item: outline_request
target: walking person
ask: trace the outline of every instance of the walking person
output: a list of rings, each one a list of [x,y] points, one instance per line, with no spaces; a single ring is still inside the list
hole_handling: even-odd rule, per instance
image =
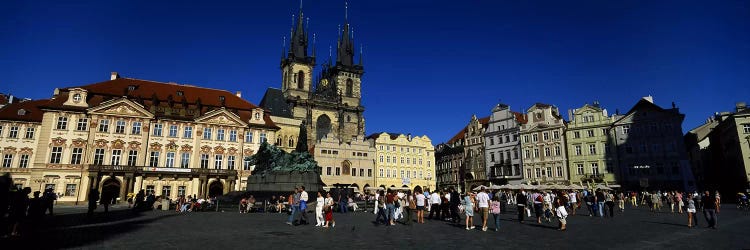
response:
[[[467,191],[466,195],[463,200],[463,204],[465,212],[466,218],[465,220],[466,224],[466,230],[471,230],[475,228],[474,223],[473,225],[474,207],[475,202],[474,199],[471,194],[472,193]]]
[[[324,225],[325,219],[323,213],[323,206],[324,208],[325,199],[322,195],[321,192],[317,192],[316,204],[316,208],[315,212],[316,216],[316,227],[319,227]]]
[[[31,187],[26,187],[16,193],[15,196],[10,204],[10,213],[8,218],[9,222],[12,226],[11,236],[21,236],[21,231],[23,228],[25,222],[26,224],[27,213],[30,201],[28,196],[31,192]]]
[[[543,198],[541,194],[537,191],[535,191],[531,196],[533,202],[533,206],[535,214],[537,221],[538,224],[542,224],[541,219],[543,211]]]
[[[405,225],[412,225],[413,220],[412,216],[413,214],[417,209],[417,202],[414,194],[418,195],[419,193],[415,192],[413,195],[410,190],[409,192],[408,189],[405,195],[404,201],[402,205],[405,206],[401,209],[404,211],[404,218],[403,220]],[[419,218],[418,221],[419,223]]]
[[[517,208],[518,216],[518,220],[520,223],[524,223],[524,217],[527,215],[525,214],[526,210],[527,199],[525,193],[525,192],[522,188],[516,195]]]
[[[297,212],[299,208],[299,204],[298,188],[295,188],[288,198],[288,203],[291,209],[291,212],[286,223],[286,224],[291,225],[293,225],[293,222]]]
[[[422,224],[424,223],[424,216],[425,206],[427,202],[426,199],[425,195],[421,192],[421,188],[417,187],[415,190],[416,196],[415,195],[416,201],[416,209],[417,223]]]
[[[434,214],[436,219],[441,219],[442,221],[443,216],[441,216],[441,197],[440,193],[436,191],[432,193],[429,197],[430,205],[430,211],[428,216],[428,220],[432,220],[433,216]]]
[[[57,199],[57,195],[53,190],[52,188],[48,188],[44,193],[42,197],[43,197],[44,205],[43,203],[44,209],[43,214],[49,211],[49,215],[53,215],[54,203]]]
[[[486,231],[487,229],[487,221],[489,214],[489,197],[485,190],[485,187],[481,187],[480,192],[476,197],[478,208],[479,206],[479,211],[482,217],[482,231]]]
[[[307,208],[308,194],[305,190],[305,186],[300,186],[299,189],[300,199],[299,197],[300,216],[297,224],[299,225],[303,225],[308,224],[307,213]]]
[[[566,210],[564,206],[558,200],[556,206],[558,207],[555,209],[559,222],[559,229],[557,230],[563,231],[567,230],[566,229],[566,223],[567,225],[566,219],[568,215]]]
[[[572,215],[575,215],[578,205],[578,199],[577,192],[573,191],[575,190],[570,190],[572,191],[568,194],[570,206],[571,207]]]
[[[604,217],[604,207],[606,200],[605,195],[603,190],[600,189],[596,191],[596,204],[598,209],[598,213],[600,217]]]
[[[394,216],[395,218],[395,202],[397,197],[394,191],[392,190],[388,190],[388,192],[386,195],[386,213],[388,224],[392,226],[395,225]]]
[[[608,214],[609,212],[609,217],[612,218],[614,217],[614,199],[615,199],[614,195],[610,192],[605,192],[605,203],[607,210]]]
[[[330,191],[326,196],[325,201],[324,199],[325,208],[324,208],[326,213],[325,216],[325,225],[322,227],[328,228],[329,226],[331,227],[335,227],[335,219],[334,221],[333,216],[332,207],[334,206],[334,202],[332,197],[331,196]]]
[[[376,204],[376,210],[375,208],[376,214],[376,218],[375,222],[379,223],[381,222],[380,218],[382,217],[382,224],[386,224],[388,220],[388,218],[386,214],[387,213],[385,205],[385,198],[384,191],[380,190],[382,191],[379,191],[379,196],[377,193],[376,196],[377,197]]]
[[[712,196],[709,191],[705,191],[705,195],[702,200],[703,202],[704,215],[706,219],[709,228],[715,229],[718,222],[717,214],[719,213],[718,199],[716,196]]]
[[[456,190],[455,188],[451,188],[449,201],[450,205],[450,210],[452,222],[457,224],[460,223],[459,206],[461,202],[460,194]]]
[[[498,230],[499,232],[500,222],[501,206],[501,202],[499,196],[495,195],[490,203],[490,212],[491,212],[494,219],[494,224],[496,233]]]
[[[695,218],[696,209],[695,205],[695,201],[693,199],[692,194],[689,194],[687,201],[688,202],[686,211],[688,216],[688,226],[689,228],[693,228],[693,226],[697,226],[697,218]]]
[[[617,196],[618,207],[619,207],[620,212],[624,212],[625,198],[625,194],[624,196],[623,192],[619,192]]]

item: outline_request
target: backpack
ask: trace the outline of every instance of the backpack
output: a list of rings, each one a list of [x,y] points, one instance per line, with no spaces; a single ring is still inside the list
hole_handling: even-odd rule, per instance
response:
[[[543,202],[543,199],[541,195],[538,195],[536,199],[536,201],[541,202]]]

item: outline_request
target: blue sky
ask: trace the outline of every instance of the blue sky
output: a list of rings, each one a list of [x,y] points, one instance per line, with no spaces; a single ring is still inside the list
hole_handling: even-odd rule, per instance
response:
[[[733,110],[736,101],[750,101],[750,1],[740,1],[359,1],[349,1],[349,19],[354,29],[356,48],[363,44],[365,73],[363,87],[367,133],[385,131],[428,135],[435,144],[445,141],[466,125],[472,114],[487,116],[498,101],[510,104],[513,110],[522,111],[537,101],[557,105],[563,112],[597,100],[612,113],[618,108],[623,114],[643,96],[652,95],[659,106],[668,107],[674,101],[686,115],[685,130],[698,126],[713,112]],[[280,87],[279,61],[283,35],[288,37],[293,15],[298,12],[299,1],[33,1],[12,0],[0,2],[0,92],[37,99],[50,97],[55,87],[73,86],[107,80],[112,70],[126,77],[191,84],[243,92],[243,97],[257,104],[267,87]],[[305,16],[310,17],[310,31],[316,33],[319,62],[327,57],[329,44],[335,47],[337,25],[344,22],[344,1],[304,1]]]

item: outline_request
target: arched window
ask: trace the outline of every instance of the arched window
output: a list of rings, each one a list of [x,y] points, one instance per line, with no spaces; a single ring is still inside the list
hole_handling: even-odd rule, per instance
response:
[[[304,73],[301,69],[297,74],[297,79],[298,89],[304,89],[304,84],[305,80]]]
[[[316,127],[316,140],[320,140],[326,136],[331,130],[331,120],[327,115],[323,114],[317,118]]]
[[[293,147],[294,145],[294,141],[293,137],[289,137],[288,144],[289,147]]]
[[[347,97],[353,97],[353,81],[351,79],[347,79],[346,82],[346,90],[345,92]]]
[[[346,117],[347,121],[347,122],[351,122],[351,116],[347,115],[347,119]]]

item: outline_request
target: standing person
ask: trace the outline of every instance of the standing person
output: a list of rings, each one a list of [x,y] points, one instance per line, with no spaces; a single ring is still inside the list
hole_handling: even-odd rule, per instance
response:
[[[571,190],[571,192],[569,194],[569,201],[572,213],[572,215],[574,215],[576,214],[577,206],[578,199],[577,194],[578,193],[573,190]]]
[[[414,194],[419,194],[415,189],[415,191],[413,195],[410,191],[407,190],[403,204],[404,217],[404,221],[403,219],[405,225],[411,225],[412,223],[412,215],[417,208],[417,206],[416,199]]]
[[[624,194],[623,192],[619,192],[617,196],[617,199],[618,205],[620,212],[624,212],[625,199],[626,199]]]
[[[477,204],[479,208],[479,211],[482,217],[482,231],[486,231],[487,229],[487,221],[489,214],[489,201],[490,199],[488,195],[485,190],[485,187],[481,187],[480,193],[476,195]]]
[[[144,205],[145,193],[143,189],[136,194],[134,203],[133,207],[133,211],[139,211],[143,209]],[[96,195],[96,199],[100,198],[99,197],[99,194],[97,190]],[[94,202],[94,207],[95,209],[96,205]],[[89,200],[91,200],[91,197],[89,197]],[[88,204],[91,205],[91,204],[92,203]],[[93,209],[92,212],[93,214]]]
[[[652,210],[654,213],[658,213],[660,211],[659,206],[659,204],[660,200],[658,196],[658,192],[656,192],[651,195],[651,202]]]
[[[29,202],[28,210],[27,215],[29,223],[33,231],[38,231],[41,223],[41,220],[44,215],[46,211],[46,206],[44,198],[40,198],[40,191],[35,191],[32,198]]]
[[[339,189],[338,200],[339,207],[340,213],[344,214],[348,212],[347,203],[348,203],[346,198],[347,197],[342,194],[343,193],[343,189]]]
[[[325,215],[325,224],[323,227],[327,228],[328,227],[335,227],[335,221],[333,218],[333,211],[334,202],[332,197],[331,196],[330,192],[328,192],[324,201],[326,214]]]
[[[718,199],[716,196],[711,196],[709,191],[705,191],[705,195],[702,200],[703,200],[704,215],[706,219],[707,223],[710,228],[716,229],[716,225],[718,222],[717,213],[719,212]]]
[[[695,204],[695,203],[691,194],[690,193],[687,200],[688,202],[686,211],[688,216],[688,227],[692,229],[694,225],[693,221],[695,221],[695,226],[697,226],[697,219],[695,219],[694,220],[696,211]]]
[[[325,204],[325,199],[322,195],[321,192],[317,192],[316,204],[316,208],[315,212],[316,216],[316,227],[319,227],[324,225],[325,219],[323,213],[323,208]]]
[[[8,235],[6,235],[8,227],[6,223],[6,215],[9,211],[9,207],[11,198],[11,194],[10,189],[12,181],[10,173],[6,172],[0,177],[0,236],[4,237]]]
[[[305,190],[305,186],[300,186],[299,191],[300,189],[300,196],[299,200],[300,212],[301,213],[297,224],[299,225],[310,224],[308,223],[307,214],[307,208],[308,194]]]
[[[556,203],[557,208],[555,209],[556,213],[556,217],[557,216],[560,223],[559,229],[557,230],[564,231],[566,230],[566,219],[568,215],[566,210],[559,200]]]
[[[44,205],[43,203],[44,208],[43,213],[45,213],[49,210],[49,215],[53,215],[54,202],[57,200],[57,195],[53,190],[52,188],[48,188],[44,193],[42,197],[43,197]]]
[[[295,188],[288,198],[288,203],[291,209],[291,212],[286,223],[286,224],[291,225],[293,225],[293,222],[295,218],[297,211],[299,207],[298,203],[299,201],[299,196],[297,195],[298,189],[299,188]]]
[[[490,212],[491,212],[494,219],[495,232],[499,231],[500,223],[501,203],[499,195],[495,195],[490,203],[489,208],[490,206]]]
[[[460,223],[459,206],[461,202],[460,194],[458,192],[455,188],[450,188],[451,191],[449,199],[451,216],[452,221],[457,224]]]
[[[22,224],[26,222],[27,212],[29,206],[30,200],[28,196],[31,192],[31,187],[27,187],[16,193],[12,203],[10,205],[10,216],[8,217],[9,221],[13,226],[11,236],[20,236],[20,232],[22,228]]]
[[[533,202],[533,206],[535,214],[537,221],[538,224],[542,224],[541,220],[543,209],[543,198],[541,194],[537,191],[535,191],[532,195],[531,197]]]
[[[93,190],[92,188],[88,196],[88,210],[87,214],[88,216],[92,216],[97,206],[97,202],[99,199],[100,198],[98,190],[94,188]]]
[[[382,218],[382,224],[386,224],[388,220],[388,218],[386,214],[385,199],[385,195],[383,190],[380,190],[376,195],[377,199],[376,200],[376,210],[375,208],[376,214],[376,218],[375,223],[380,223],[381,222],[380,218]]]
[[[416,209],[417,223],[422,224],[424,223],[424,213],[426,202],[427,204],[425,195],[421,192],[421,188],[417,187],[415,190],[416,196]],[[439,205],[438,207],[435,207],[435,209],[438,209]]]
[[[604,207],[606,200],[605,195],[603,190],[600,189],[596,191],[596,199],[598,211],[598,213],[600,217],[604,217]]]
[[[517,208],[518,216],[518,220],[520,223],[524,223],[525,212],[526,208],[525,207],[527,203],[527,198],[524,190],[520,189],[518,193],[516,195]]]
[[[465,220],[466,224],[466,230],[470,230],[475,228],[473,221],[474,204],[475,204],[474,198],[472,196],[471,192],[467,191],[466,195],[463,200],[463,204],[465,212],[466,218]]]
[[[379,203],[379,199],[383,192],[382,190],[375,192],[374,201],[374,209],[373,213],[377,215],[378,215],[378,211],[380,207],[383,207],[383,203]],[[377,222],[377,219],[376,220]]]
[[[683,212],[683,208],[684,204],[683,199],[683,193],[681,192],[677,192],[676,195],[676,197],[678,209],[679,214],[682,214]]]
[[[442,220],[443,216],[441,216],[441,197],[440,193],[436,191],[432,193],[429,197],[430,205],[430,211],[428,216],[428,220],[432,220],[434,214],[436,218],[437,218]]]
[[[386,195],[386,207],[387,211],[386,213],[388,224],[392,226],[395,225],[394,216],[395,218],[395,204],[396,196],[394,191],[392,190],[388,190],[388,192]]]
[[[110,202],[111,204],[111,199],[110,197],[111,193],[109,192],[104,192],[101,196],[99,203],[99,204],[103,205],[105,214],[106,213],[108,213]]]
[[[611,218],[615,217],[614,216],[614,195],[610,192],[605,192],[605,204],[610,217]]]

